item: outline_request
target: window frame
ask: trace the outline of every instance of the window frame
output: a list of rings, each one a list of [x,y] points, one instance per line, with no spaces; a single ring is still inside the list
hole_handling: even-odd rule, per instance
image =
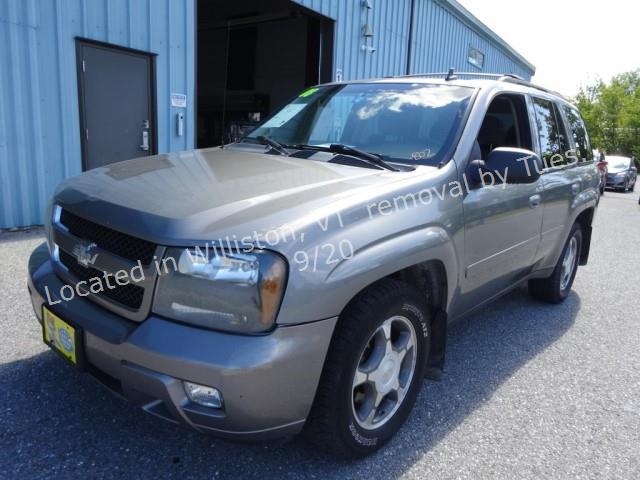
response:
[[[510,104],[511,112],[516,121],[516,127],[518,130],[518,137],[519,143],[522,143],[522,137],[524,132],[519,129],[518,120],[527,121],[529,128],[529,133],[531,140],[531,151],[536,152],[536,133],[532,121],[531,112],[528,95],[524,92],[512,90],[501,90],[495,92],[486,99],[486,107],[482,114],[482,119],[479,123],[478,130],[475,134],[474,140],[477,140],[480,130],[492,104],[498,97],[511,97],[518,96],[522,98],[524,103],[525,112],[523,112],[524,115],[521,119],[514,104],[512,98],[507,98]]]
[[[486,56],[484,52],[470,44],[469,43],[467,54],[467,62],[474,67],[482,71],[484,68]],[[477,54],[481,55],[481,61],[479,66],[475,61],[473,54]]]

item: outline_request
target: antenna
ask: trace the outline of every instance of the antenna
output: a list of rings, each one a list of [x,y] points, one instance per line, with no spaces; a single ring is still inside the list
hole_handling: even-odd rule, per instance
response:
[[[220,148],[224,150],[225,138],[226,107],[227,100],[228,80],[228,65],[229,61],[230,41],[230,30],[231,28],[229,19],[227,22],[226,42],[225,49],[225,58],[224,81],[222,115],[221,138],[221,143]]]
[[[457,80],[458,77],[456,76],[453,68],[449,68],[448,72],[445,78],[445,81],[448,81]]]

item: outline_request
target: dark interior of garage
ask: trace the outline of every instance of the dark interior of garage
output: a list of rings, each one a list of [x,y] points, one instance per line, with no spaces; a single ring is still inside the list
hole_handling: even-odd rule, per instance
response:
[[[274,0],[270,1],[246,0],[231,2],[220,0],[199,0],[197,6],[197,147],[203,148],[237,140],[303,88],[331,80],[333,47],[333,21],[287,0]]]

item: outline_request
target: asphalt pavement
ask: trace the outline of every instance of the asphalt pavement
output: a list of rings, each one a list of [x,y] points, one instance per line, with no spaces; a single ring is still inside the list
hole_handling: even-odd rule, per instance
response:
[[[320,478],[431,478],[435,479],[526,478],[640,478],[640,210],[637,193],[605,193],[596,217],[589,265],[579,269],[571,296],[559,307],[535,302],[522,288],[451,327],[445,377],[441,383],[425,383],[409,421],[388,446],[368,459],[342,463],[316,452],[299,439],[267,445],[234,444],[197,434],[160,421],[112,395],[89,377],[78,373],[42,344],[40,328],[33,315],[26,288],[26,266],[30,251],[44,239],[41,229],[15,233],[0,232],[0,476],[4,478]]]

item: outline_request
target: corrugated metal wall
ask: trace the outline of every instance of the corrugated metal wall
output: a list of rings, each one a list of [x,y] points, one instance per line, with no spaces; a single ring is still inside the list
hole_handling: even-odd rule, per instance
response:
[[[434,0],[416,0],[416,6],[411,65],[412,73],[429,72],[441,72],[446,71],[451,67],[459,71],[485,73],[513,73],[530,80],[533,72],[519,61],[509,52],[491,40],[485,33],[480,31],[464,19],[461,15],[457,15],[455,9],[449,7],[447,2]],[[479,50],[485,55],[484,62],[484,68],[480,69],[468,62],[468,52],[470,46]]]
[[[194,108],[194,40],[195,0],[1,0],[0,5],[0,228],[42,223],[42,212],[56,185],[65,178],[81,172],[75,41],[76,36],[156,53],[158,120],[158,148],[162,152],[193,148]],[[187,94],[188,104],[184,137],[177,137],[172,119],[177,110],[169,107],[171,92]]]
[[[0,0],[0,228],[42,223],[42,212],[56,185],[65,178],[81,172],[75,41],[77,36],[156,53],[158,134],[159,152],[193,148],[195,120],[194,116],[195,60],[195,0]],[[363,9],[361,0],[295,0],[300,4],[335,20],[334,70],[342,70],[344,80],[405,74],[412,0],[371,0],[372,10]],[[513,72],[530,79],[532,71],[497,40],[463,14],[454,0],[416,0],[412,53],[412,73],[442,70],[453,67],[461,71],[474,70],[467,60],[469,45],[485,53],[484,72]],[[173,123],[176,110],[168,105],[171,92],[187,94],[186,131],[183,137],[177,137]],[[362,35],[362,27],[367,21],[372,28],[375,36],[366,42]],[[378,49],[373,55],[360,50],[364,43]]]
[[[299,4],[322,14],[335,20],[334,59],[334,70],[342,69],[344,80],[348,80],[405,74],[406,55],[411,0],[371,0],[374,8],[370,10],[363,8],[361,0],[294,0]],[[367,21],[368,14],[368,21],[374,32],[374,38],[365,43],[378,49],[375,54],[369,54],[362,51],[361,47],[365,42],[362,33],[363,26]]]
[[[334,70],[342,70],[344,80],[406,74],[408,36],[411,11],[411,0],[370,0],[372,10],[363,9],[362,0],[294,0],[300,4],[335,20],[335,41]],[[527,79],[531,78],[533,72],[526,66],[479,28],[456,13],[457,3],[443,0],[416,0],[412,41],[411,73],[445,71],[450,67],[467,72],[473,71],[489,73],[515,73]],[[475,47],[485,55],[484,69],[480,70],[467,61],[469,46]],[[376,48],[376,53],[366,53],[359,48],[365,42],[361,32],[367,20],[375,35],[367,44]]]

